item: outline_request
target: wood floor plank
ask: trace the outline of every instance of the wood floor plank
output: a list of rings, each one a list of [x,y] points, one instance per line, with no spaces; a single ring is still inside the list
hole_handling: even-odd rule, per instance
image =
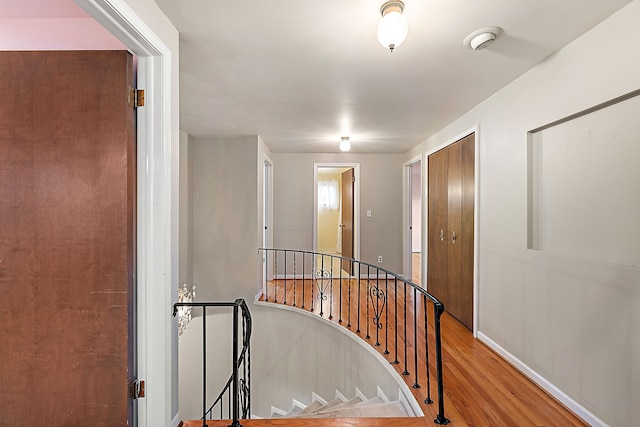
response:
[[[267,283],[267,297],[269,302],[283,303],[286,295],[287,304],[313,312],[318,315],[322,311],[324,318],[347,328],[377,349],[390,363],[397,359],[402,363],[393,365],[401,375],[406,369],[410,374],[403,376],[420,404],[430,425],[437,414],[437,404],[424,404],[429,389],[432,400],[436,401],[435,358],[430,354],[430,388],[420,379],[420,388],[412,388],[415,382],[414,348],[423,349],[425,340],[424,305],[422,296],[409,290],[406,295],[400,284],[396,293],[396,283],[392,280],[379,279],[369,280],[342,277],[335,279],[326,288],[322,299],[313,281],[298,279],[278,280]],[[583,421],[494,352],[472,336],[471,331],[445,312],[442,317],[442,341],[445,400],[445,414],[454,426],[587,426]],[[371,283],[386,294],[386,304],[380,311],[382,300],[371,299],[366,291]],[[429,346],[433,349],[435,338],[433,332],[433,306],[429,301],[427,305]],[[424,351],[418,351],[418,373],[423,377],[427,364]],[[383,329],[375,328],[374,319],[378,311]],[[405,300],[407,309],[405,323]],[[406,424],[383,424],[388,425],[410,425]]]

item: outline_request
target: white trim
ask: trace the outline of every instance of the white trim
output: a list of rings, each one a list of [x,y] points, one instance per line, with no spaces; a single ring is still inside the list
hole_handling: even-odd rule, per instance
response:
[[[318,244],[317,228],[318,226],[318,205],[317,182],[318,168],[332,167],[341,168],[353,168],[354,170],[355,183],[354,188],[354,222],[353,226],[354,230],[354,248],[353,259],[360,259],[360,173],[360,163],[314,163],[314,201],[313,224],[313,251],[318,252],[317,248]]]
[[[175,330],[175,322],[170,315],[170,307],[175,298],[172,292],[172,283],[177,283],[177,205],[177,166],[172,162],[178,155],[172,151],[178,141],[173,141],[172,126],[172,100],[172,52],[133,10],[122,0],[74,0],[82,8],[128,47],[131,52],[138,56],[138,85],[145,89],[146,107],[138,109],[137,256],[136,273],[137,295],[137,376],[146,381],[147,393],[146,398],[138,400],[138,426],[157,426],[166,425],[179,417],[179,413],[172,417],[172,395],[178,391],[173,381],[174,364],[177,360],[173,346],[177,340]]]
[[[424,190],[423,194],[424,200],[423,206],[425,214],[423,214],[423,235],[425,244],[423,253],[424,258],[428,260],[428,157],[432,154],[464,138],[469,135],[474,134],[474,189],[475,193],[474,198],[474,255],[473,278],[473,336],[477,337],[478,333],[479,313],[479,241],[480,173],[480,123],[472,127],[432,149],[427,151],[424,156],[423,167],[423,178]]]
[[[609,426],[545,378],[487,336],[483,332],[478,332],[478,339],[503,358],[531,380],[573,412],[591,426],[596,427],[605,427]]]
[[[423,416],[425,415],[410,389],[402,377],[389,362],[376,350],[353,332],[342,326],[332,321],[310,312],[286,305],[270,303],[261,301],[257,301],[253,304],[271,308],[284,310],[307,316],[315,319],[324,322],[349,337],[376,358],[379,362],[387,371],[395,381],[406,398],[416,416]]]

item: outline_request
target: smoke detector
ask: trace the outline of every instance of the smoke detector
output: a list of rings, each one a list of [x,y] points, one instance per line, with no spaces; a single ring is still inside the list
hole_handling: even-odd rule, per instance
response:
[[[485,48],[491,44],[498,36],[503,30],[499,27],[486,27],[475,31],[468,35],[463,41],[463,45],[473,50],[481,50]]]

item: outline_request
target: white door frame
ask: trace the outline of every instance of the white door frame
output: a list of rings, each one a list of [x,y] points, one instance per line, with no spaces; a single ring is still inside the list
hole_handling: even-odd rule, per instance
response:
[[[145,107],[138,109],[137,118],[138,169],[137,182],[137,261],[136,265],[137,365],[138,378],[146,381],[146,398],[138,400],[138,426],[177,425],[179,416],[177,412],[177,324],[171,315],[171,307],[177,298],[178,266],[178,200],[179,144],[178,127],[173,121],[178,112],[177,102],[172,97],[172,65],[177,56],[123,0],[73,0],[84,10],[122,42],[138,57],[138,87],[145,89]]]
[[[314,196],[313,225],[313,251],[318,252],[318,238],[317,234],[318,226],[318,168],[353,168],[355,180],[354,187],[354,222],[353,226],[354,234],[354,242],[353,259],[360,259],[360,163],[314,163],[314,185],[313,192]]]
[[[262,208],[263,212],[262,219],[262,236],[261,243],[263,248],[273,248],[273,163],[267,155],[263,153],[263,173],[262,190],[263,194],[262,199]],[[262,263],[260,267],[263,272],[257,276],[262,278],[258,286],[258,293],[257,298],[266,292],[266,282],[273,279],[273,271],[266,268],[265,265],[268,257],[266,251],[262,255]]]
[[[403,274],[406,279],[412,280],[413,267],[412,266],[412,232],[411,227],[414,222],[412,211],[412,169],[415,164],[419,162],[424,165],[423,155],[421,154],[404,163],[403,168],[404,179],[403,192],[404,205],[403,228],[405,231],[403,234],[403,251],[404,269]],[[419,219],[421,226],[424,222],[425,195],[424,186],[424,167],[421,165],[421,183],[422,187],[421,196],[421,218]],[[425,287],[426,267],[426,259],[422,255],[420,270],[420,286]],[[425,248],[424,239],[422,239],[423,232],[421,236],[421,254],[425,254]]]

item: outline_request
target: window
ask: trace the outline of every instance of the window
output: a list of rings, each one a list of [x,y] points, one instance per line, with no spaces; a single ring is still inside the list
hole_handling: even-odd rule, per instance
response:
[[[333,211],[338,210],[339,204],[339,188],[337,180],[322,180],[318,182],[318,208],[322,210],[326,210]]]

